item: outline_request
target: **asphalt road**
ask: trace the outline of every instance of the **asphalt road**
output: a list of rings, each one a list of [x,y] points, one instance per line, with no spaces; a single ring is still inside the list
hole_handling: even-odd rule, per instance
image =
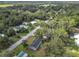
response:
[[[41,27],[39,26],[37,27],[25,36],[23,37],[18,41],[8,48],[7,51],[10,52],[22,43],[23,43],[23,41],[28,39],[29,37],[33,35],[34,32],[35,34],[36,30],[37,30]]]
[[[6,50],[9,52],[10,52],[22,43],[23,43],[23,41],[28,39],[29,37],[33,35],[33,33],[34,33],[41,27],[39,26],[37,27],[25,36],[23,37],[18,41],[12,45]],[[47,23],[49,21],[47,20],[44,22]]]

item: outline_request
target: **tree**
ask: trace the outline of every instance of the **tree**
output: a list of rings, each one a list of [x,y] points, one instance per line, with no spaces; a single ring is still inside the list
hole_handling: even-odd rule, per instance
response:
[[[8,36],[12,36],[16,34],[16,32],[12,29],[14,28],[9,28],[6,33]]]
[[[46,44],[45,53],[46,51],[46,56],[64,56],[65,47],[70,46],[70,45],[72,41],[71,42],[69,36],[68,38],[69,32],[67,31],[68,29],[71,33],[74,31],[70,30],[74,27],[75,27],[76,24],[75,19],[70,18],[72,17],[65,17],[65,16],[62,18],[59,16],[55,17],[54,19],[50,20],[49,20],[47,24],[43,22],[41,23],[40,24],[42,28],[40,29],[39,30],[37,34],[36,35],[40,34],[38,35],[42,36],[46,33],[48,33],[50,35],[50,39],[51,39],[49,43],[50,44]],[[44,25],[41,25],[42,24]],[[74,43],[73,42],[73,44],[74,44]]]
[[[9,47],[13,42],[13,41],[9,39],[9,37],[5,35],[4,37],[0,37],[0,50],[3,50]]]

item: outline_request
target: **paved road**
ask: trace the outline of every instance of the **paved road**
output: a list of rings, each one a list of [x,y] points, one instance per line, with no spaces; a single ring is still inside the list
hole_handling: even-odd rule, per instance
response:
[[[23,43],[23,40],[27,40],[29,37],[33,35],[33,33],[35,33],[38,28],[39,30],[40,26],[37,27],[25,36],[23,37],[18,41],[8,48],[7,51],[10,52],[22,43]]]
[[[37,27],[25,36],[23,37],[18,41],[8,48],[7,51],[10,52],[22,43],[23,43],[23,40],[27,40],[29,37],[33,35],[34,32],[35,34],[36,30],[37,30],[41,27],[39,26]],[[44,22],[47,23],[49,21],[47,20]]]

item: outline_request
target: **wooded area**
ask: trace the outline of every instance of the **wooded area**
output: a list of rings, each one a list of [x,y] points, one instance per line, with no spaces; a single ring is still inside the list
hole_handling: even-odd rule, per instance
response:
[[[75,40],[76,39],[69,37],[74,35],[74,33],[79,33],[79,31],[78,31],[75,29],[79,27],[79,4],[76,2],[70,2],[72,3],[68,2],[24,2],[26,3],[20,2],[15,2],[17,3],[11,2],[0,2],[1,6],[5,4],[9,4],[9,6],[4,7],[0,7],[0,56],[11,56],[15,55],[11,53],[11,54],[6,52],[6,53],[5,55],[5,50],[10,46],[21,38],[21,36],[22,36],[28,33],[32,30],[39,25],[42,28],[36,31],[38,32],[35,33],[35,37],[40,37],[42,41],[41,45],[39,49],[41,48],[45,49],[43,50],[45,54],[42,56],[49,56],[53,57],[54,55],[54,57],[59,56],[77,56],[78,58],[79,54],[79,53],[76,52],[79,52],[79,47],[75,44]],[[18,27],[18,26],[23,24],[23,22],[27,22],[29,27],[27,29],[23,28],[20,29],[22,30],[17,31],[12,28]],[[33,51],[32,53],[30,52],[31,55],[28,56],[36,56],[34,53],[38,53]],[[48,36],[47,40],[44,40],[43,36],[45,35],[49,35]],[[32,21],[36,21],[37,23],[33,25],[33,24],[29,23]],[[73,50],[78,51],[73,53],[74,52],[71,51]],[[48,21],[46,24],[45,21],[48,20]],[[25,44],[27,43],[23,43],[23,47],[24,45]],[[24,50],[26,48],[26,44],[25,46]],[[11,4],[13,5],[10,6],[10,4]],[[19,49],[22,47],[18,48]],[[37,55],[37,57],[38,56],[40,55]]]

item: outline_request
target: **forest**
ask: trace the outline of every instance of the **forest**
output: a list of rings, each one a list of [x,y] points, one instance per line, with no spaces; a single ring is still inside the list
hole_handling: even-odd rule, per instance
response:
[[[75,43],[75,38],[71,38],[72,35],[73,37],[75,33],[79,34],[79,6],[78,2],[52,2],[54,1],[46,2],[40,2],[42,1],[36,2],[17,2],[19,1],[15,2],[8,2],[4,1],[6,2],[0,2],[0,57],[7,56],[8,58],[8,56],[12,57],[16,55],[21,51],[22,51],[22,50],[26,52],[27,50],[28,52],[26,53],[30,54],[27,56],[32,57],[59,57],[63,56],[61,57],[79,57],[79,48]],[[11,52],[10,53],[6,51],[7,48],[19,40],[20,40],[21,37],[28,34],[29,33],[35,28],[38,27],[38,26],[42,27],[35,32],[37,33],[34,33],[34,38],[38,37],[42,38],[41,40],[42,42],[40,46],[37,50],[38,51],[29,50],[28,47],[29,44],[28,41],[24,42],[20,45],[17,47],[16,48],[16,49]],[[23,27],[19,30],[17,31],[13,28],[20,26],[18,25],[22,25],[25,22],[29,24],[27,24],[28,28],[27,29]],[[38,22],[36,24],[32,24],[29,22],[34,21]],[[46,39],[44,39],[44,36],[46,36]],[[48,21],[46,24],[45,21]]]

